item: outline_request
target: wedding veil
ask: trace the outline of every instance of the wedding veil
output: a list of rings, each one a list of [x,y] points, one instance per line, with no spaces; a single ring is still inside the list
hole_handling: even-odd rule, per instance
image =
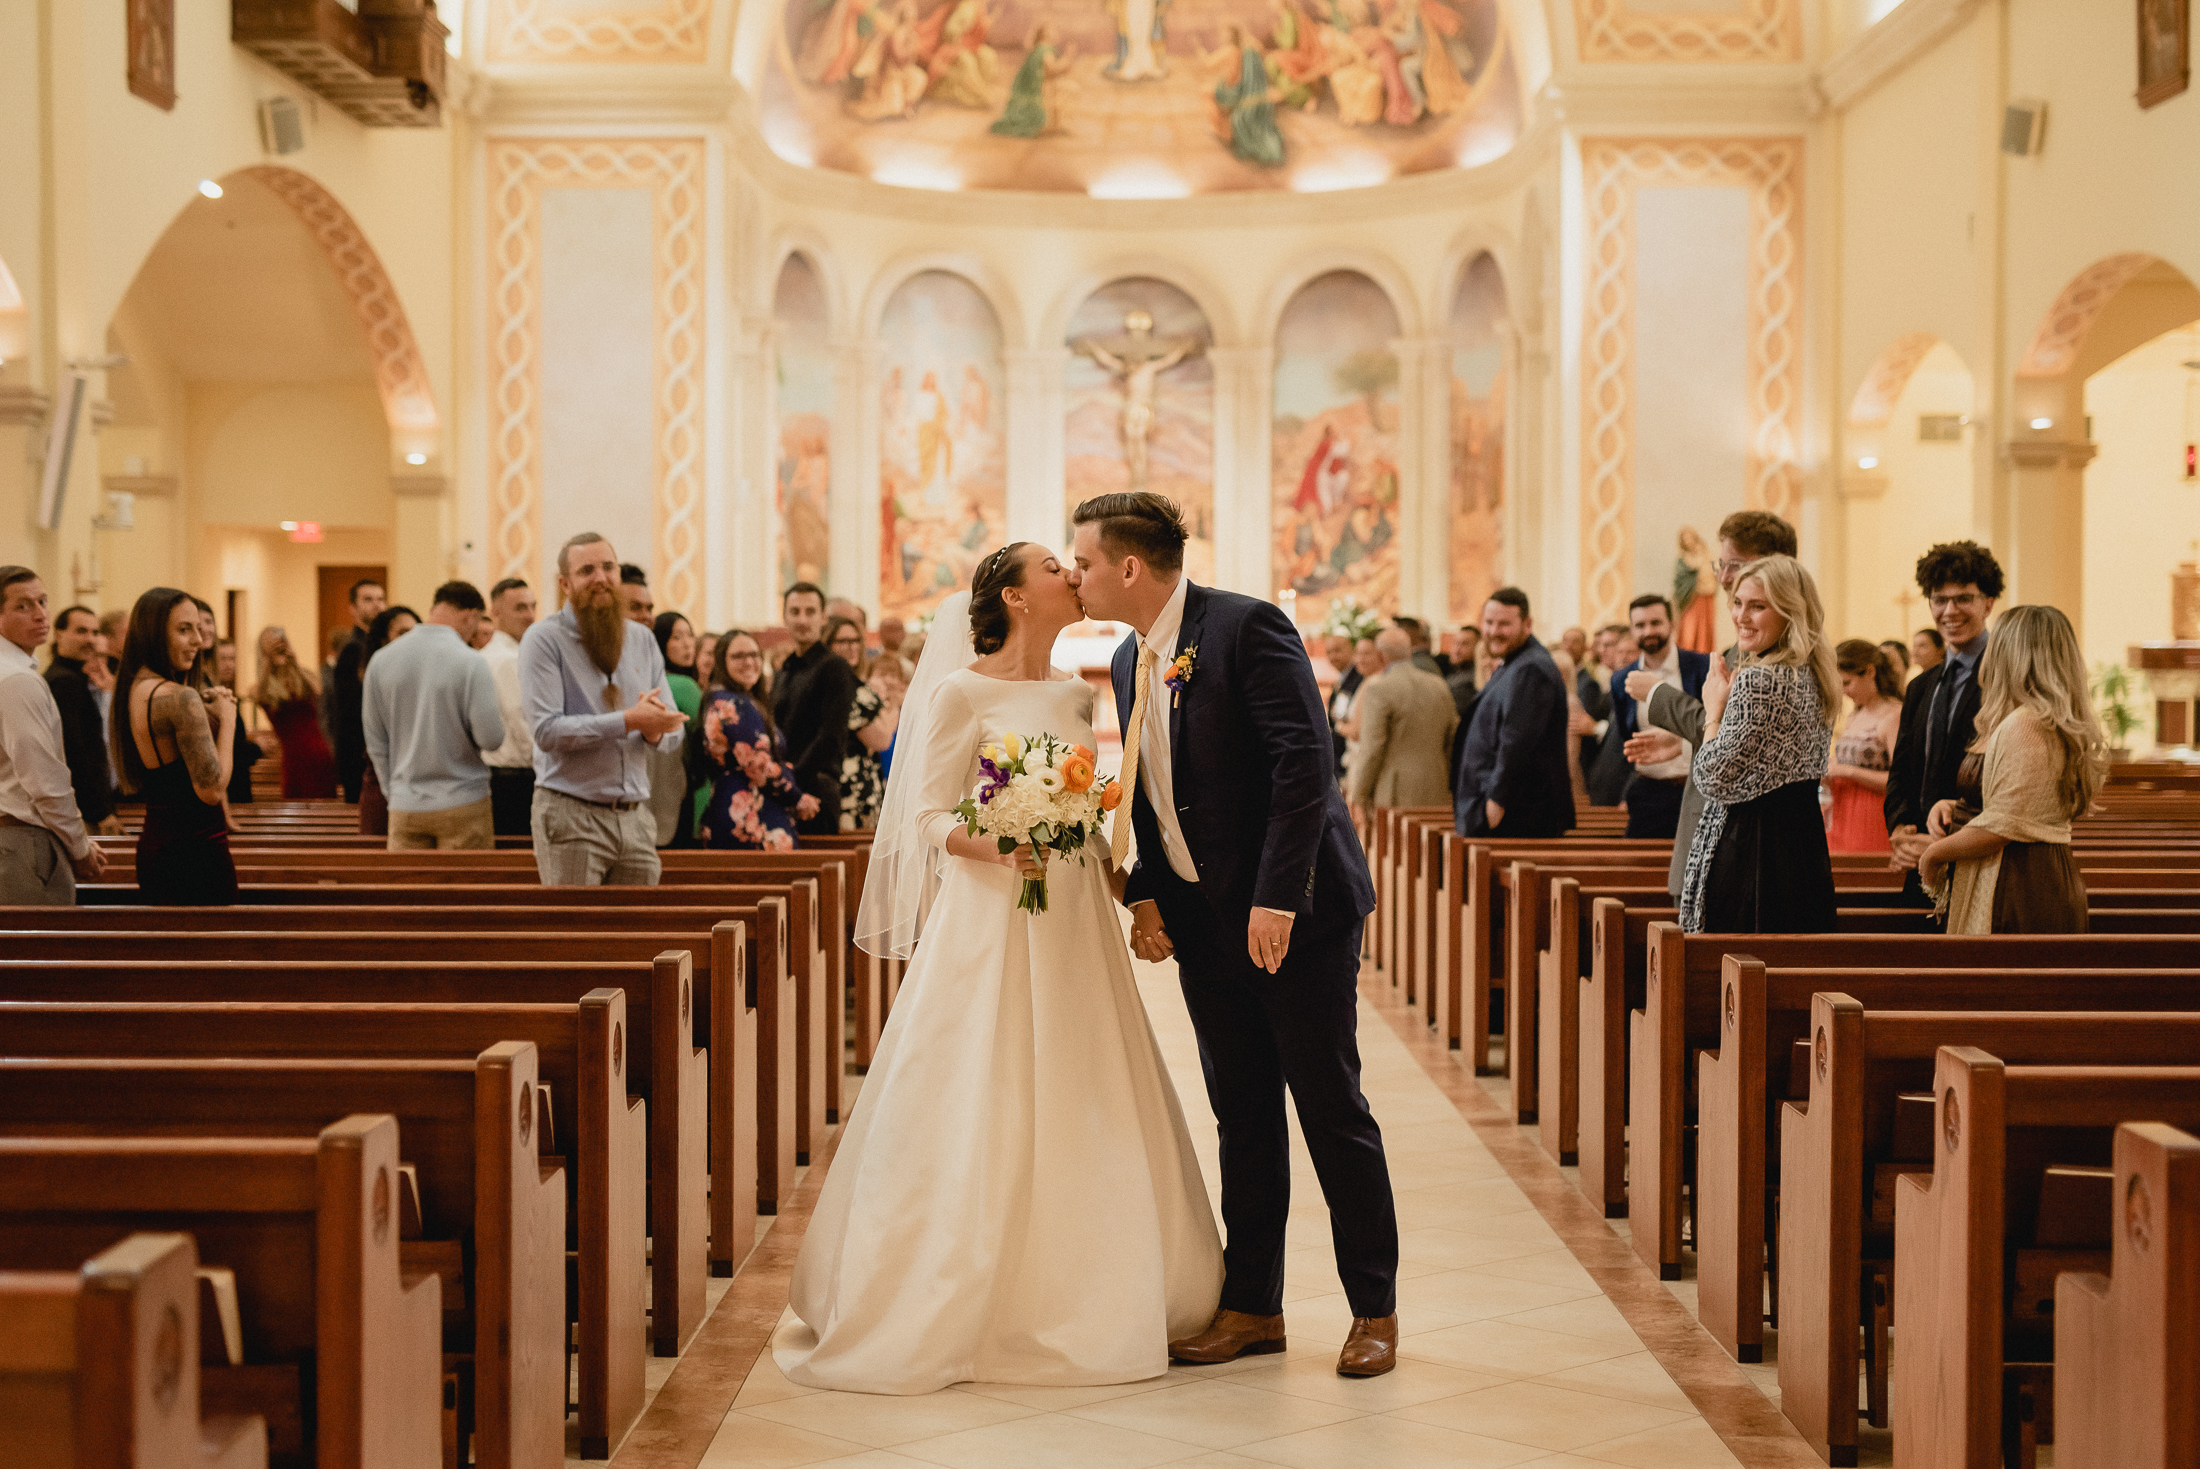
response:
[[[968,761],[969,750],[937,750],[929,747],[930,704],[945,677],[975,663],[969,618],[970,592],[964,589],[945,600],[934,614],[920,660],[902,702],[889,778],[876,831],[855,929],[857,947],[876,956],[909,959],[944,871],[945,854],[926,844],[918,828],[921,796],[927,785],[928,763],[938,760]]]

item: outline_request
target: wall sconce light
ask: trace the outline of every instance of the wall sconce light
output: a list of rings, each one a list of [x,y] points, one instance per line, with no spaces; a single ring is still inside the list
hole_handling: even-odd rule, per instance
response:
[[[2029,422],[2030,428],[2036,431],[2044,431],[2053,427],[2053,420],[2050,416],[2033,417]]]
[[[424,452],[414,451],[405,455],[405,462],[409,465],[417,466],[424,465],[428,457]]]
[[[1880,463],[1877,457],[1868,455],[1860,458],[1856,461],[1858,469],[1867,471],[1876,469]]]

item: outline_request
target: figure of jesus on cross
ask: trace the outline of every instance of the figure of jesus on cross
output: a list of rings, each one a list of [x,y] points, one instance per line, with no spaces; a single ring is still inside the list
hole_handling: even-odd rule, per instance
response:
[[[1155,401],[1158,375],[1200,351],[1203,344],[1195,337],[1160,339],[1152,336],[1153,317],[1145,310],[1133,310],[1124,317],[1125,336],[1106,342],[1089,336],[1074,342],[1072,347],[1121,380],[1123,397],[1119,427],[1130,492],[1144,490],[1148,481],[1148,451],[1156,420]]]

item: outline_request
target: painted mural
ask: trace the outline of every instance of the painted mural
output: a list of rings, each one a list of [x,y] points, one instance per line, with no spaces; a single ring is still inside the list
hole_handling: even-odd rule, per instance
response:
[[[1393,176],[1482,163],[1509,151],[1521,129],[1522,101],[1498,0],[788,0],[759,89],[764,137],[787,160],[916,187],[1076,191],[1101,197],[1150,198],[1253,189],[1323,190],[1375,184]]]
[[[1193,533],[1185,551],[1187,574],[1200,583],[1213,581],[1214,375],[1205,353],[1214,343],[1210,324],[1195,302],[1178,287],[1152,278],[1127,278],[1108,284],[1089,296],[1069,321],[1065,342],[1072,354],[1065,375],[1065,450],[1066,508],[1092,496],[1132,488],[1135,481],[1178,502]]]
[[[1450,539],[1448,548],[1450,616],[1454,622],[1476,621],[1487,596],[1504,582],[1502,530],[1507,383],[1504,336],[1507,308],[1504,283],[1494,260],[1484,252],[1464,266],[1455,292],[1449,326]]]
[[[879,334],[883,348],[880,424],[881,526],[880,613],[912,619],[927,614],[947,595],[968,583],[979,559],[1004,541],[1006,522],[1005,397],[1002,329],[988,301],[967,279],[944,271],[924,271],[897,289],[882,318]]]
[[[776,328],[777,498],[780,525],[779,586],[807,580],[834,591],[829,582],[830,549],[831,421],[833,410],[833,369],[828,342],[829,312],[821,278],[809,259],[796,253],[785,262],[776,287],[773,311]]]
[[[1297,592],[1297,618],[1308,625],[1320,621],[1332,599],[1344,594],[1385,613],[1397,611],[1399,498],[1399,360],[1392,346],[1400,331],[1397,314],[1382,288],[1356,271],[1332,271],[1302,286],[1287,306],[1277,329],[1272,428],[1273,560],[1276,585]]]

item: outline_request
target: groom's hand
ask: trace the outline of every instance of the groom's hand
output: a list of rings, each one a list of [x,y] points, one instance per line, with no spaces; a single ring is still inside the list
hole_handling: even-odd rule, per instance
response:
[[[1173,942],[1166,933],[1156,903],[1151,899],[1140,901],[1132,906],[1131,946],[1135,955],[1145,961],[1159,963],[1174,956]]]
[[[1275,912],[1256,906],[1250,913],[1248,929],[1248,953],[1254,963],[1272,974],[1278,971],[1287,954],[1294,915]]]

